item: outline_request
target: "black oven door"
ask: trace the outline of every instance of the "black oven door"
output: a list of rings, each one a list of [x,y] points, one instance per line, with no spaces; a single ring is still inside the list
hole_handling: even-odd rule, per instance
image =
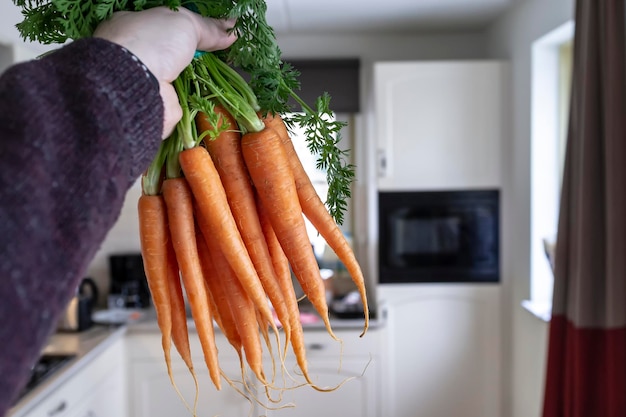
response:
[[[499,215],[498,192],[494,190],[478,191],[417,192],[381,192],[379,196],[379,270],[381,283],[442,282],[499,282]]]

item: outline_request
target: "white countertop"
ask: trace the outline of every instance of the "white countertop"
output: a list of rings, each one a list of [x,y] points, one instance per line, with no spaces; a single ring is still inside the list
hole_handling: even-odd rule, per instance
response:
[[[159,331],[154,310],[144,310],[144,315],[141,319],[131,323],[128,327],[129,332]],[[364,325],[364,318],[345,319],[339,318],[331,316],[331,326],[335,329],[348,329],[361,330]],[[302,313],[302,325],[304,330],[326,330],[323,321],[314,313],[307,313],[306,311]],[[384,322],[384,314],[379,314],[378,317],[370,319],[369,328],[375,328],[380,327]],[[195,330],[195,324],[190,317],[187,324],[190,331]]]

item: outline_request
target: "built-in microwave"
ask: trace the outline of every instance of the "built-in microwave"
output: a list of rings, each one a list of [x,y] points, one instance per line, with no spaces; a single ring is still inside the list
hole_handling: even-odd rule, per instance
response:
[[[379,224],[379,283],[424,283],[441,282],[456,283],[479,282],[498,282],[500,278],[499,211],[499,190],[448,190],[444,191],[381,191],[378,196]]]

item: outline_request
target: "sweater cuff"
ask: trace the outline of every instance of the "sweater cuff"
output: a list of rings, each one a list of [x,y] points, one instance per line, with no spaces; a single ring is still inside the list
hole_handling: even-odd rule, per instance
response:
[[[125,47],[119,46],[123,51],[129,55],[133,62],[137,64],[156,88],[158,90],[160,90],[159,82],[158,81],[152,72],[148,69],[146,65],[141,62],[139,58],[127,49]]]
[[[93,99],[103,99],[102,106],[109,110],[108,114],[117,116],[115,121],[109,119],[107,123],[116,123],[123,133],[124,138],[119,138],[119,146],[128,145],[128,153],[133,159],[129,180],[132,181],[139,176],[152,160],[162,139],[164,115],[164,107],[160,92],[159,83],[153,75],[139,59],[120,45],[101,38],[93,37],[76,40],[44,58],[54,60],[63,60],[69,76],[75,73],[76,77],[83,80],[90,85],[86,88],[93,89]],[[84,87],[78,82],[76,88]]]

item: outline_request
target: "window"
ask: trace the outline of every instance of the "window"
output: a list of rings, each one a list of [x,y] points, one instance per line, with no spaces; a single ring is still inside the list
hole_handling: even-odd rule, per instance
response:
[[[531,288],[530,299],[522,304],[533,313],[545,320],[549,320],[551,311],[553,282],[552,268],[548,256],[556,240],[563,165],[568,122],[572,61],[573,22],[569,22],[534,42],[532,50],[531,150]]]

